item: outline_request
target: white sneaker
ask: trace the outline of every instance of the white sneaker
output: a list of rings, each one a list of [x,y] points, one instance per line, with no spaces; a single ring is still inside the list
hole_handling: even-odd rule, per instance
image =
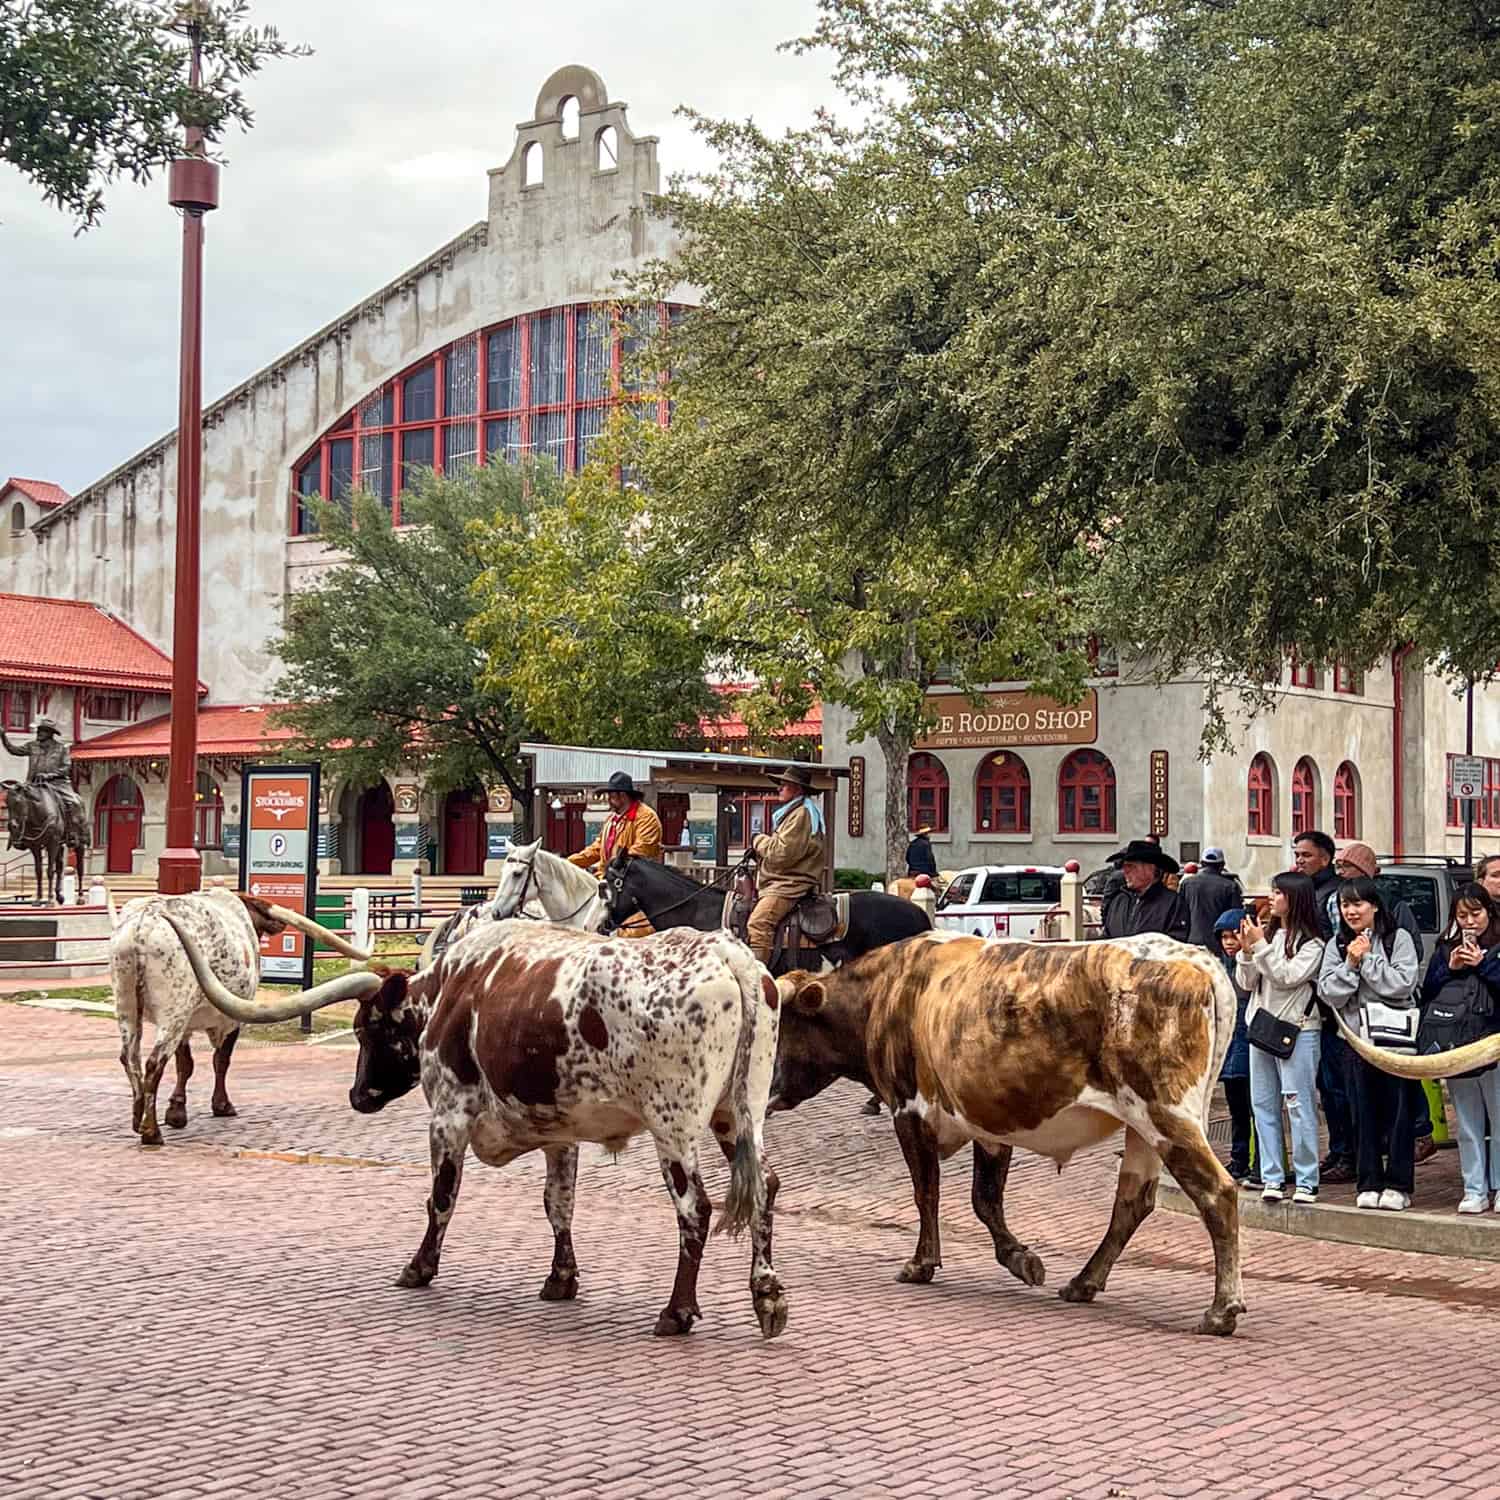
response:
[[[1381,1207],[1381,1195],[1374,1191],[1365,1191],[1357,1194],[1355,1202],[1358,1209],[1377,1209]]]
[[[1278,1203],[1283,1201],[1284,1194],[1282,1185],[1276,1184],[1266,1184],[1263,1188],[1261,1196],[1263,1202],[1272,1203]]]
[[[1316,1205],[1319,1200],[1318,1190],[1301,1186],[1297,1186],[1292,1201],[1294,1205]]]
[[[1496,1191],[1494,1199],[1494,1212],[1500,1213],[1500,1191]]]
[[[1406,1210],[1410,1205],[1409,1196],[1397,1190],[1387,1189],[1381,1192],[1378,1199],[1378,1207],[1384,1210],[1397,1212]]]
[[[1460,1214],[1481,1214],[1487,1211],[1488,1205],[1486,1196],[1467,1194],[1461,1200],[1456,1211]]]

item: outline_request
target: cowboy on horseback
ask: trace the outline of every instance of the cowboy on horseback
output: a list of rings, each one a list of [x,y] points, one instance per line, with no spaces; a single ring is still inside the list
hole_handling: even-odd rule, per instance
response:
[[[28,759],[27,784],[47,789],[55,799],[69,836],[64,842],[86,848],[88,844],[87,821],[83,804],[72,784],[70,752],[60,738],[58,724],[44,715],[35,722],[35,739],[18,744],[12,742],[0,727],[0,744],[9,754]]]
[[[760,961],[770,968],[778,924],[801,898],[820,887],[824,870],[826,837],[823,813],[809,797],[813,789],[810,772],[794,765],[770,780],[778,784],[779,804],[772,815],[772,831],[756,837],[752,847],[759,866],[758,884],[759,898],[747,922],[749,946]]]
[[[614,857],[624,854],[660,861],[662,854],[663,831],[657,814],[644,800],[644,796],[628,773],[618,771],[612,774],[604,791],[611,814],[597,839],[586,848],[569,857],[569,863],[587,869],[592,868],[598,880],[603,882],[608,865]],[[623,924],[621,930],[626,936],[646,936],[652,931],[649,922],[638,916]]]

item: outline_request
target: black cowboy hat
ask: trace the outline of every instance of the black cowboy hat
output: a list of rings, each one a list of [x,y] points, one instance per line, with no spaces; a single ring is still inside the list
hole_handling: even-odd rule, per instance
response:
[[[631,776],[623,771],[617,771],[610,776],[607,786],[597,790],[602,793],[620,793],[638,799],[645,795],[636,786]]]
[[[1180,868],[1177,862],[1157,844],[1146,840],[1137,839],[1129,842],[1126,847],[1109,856],[1108,863],[1121,866],[1126,862],[1150,863],[1164,873],[1178,873]]]
[[[769,779],[774,783],[789,783],[806,792],[813,790],[813,786],[811,773],[803,767],[793,765],[788,767],[785,771],[772,775]]]

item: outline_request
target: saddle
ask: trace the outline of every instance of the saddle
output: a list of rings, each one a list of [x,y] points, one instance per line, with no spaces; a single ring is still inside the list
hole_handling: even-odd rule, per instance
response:
[[[801,967],[814,967],[820,964],[824,947],[841,941],[847,935],[849,923],[849,893],[810,892],[799,900],[778,925],[772,955],[771,968],[774,974]],[[747,870],[738,876],[725,902],[723,925],[743,942],[748,942],[748,919],[759,897],[758,887],[753,874]]]

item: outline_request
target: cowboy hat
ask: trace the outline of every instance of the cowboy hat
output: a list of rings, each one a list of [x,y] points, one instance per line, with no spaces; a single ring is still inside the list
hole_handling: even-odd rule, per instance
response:
[[[45,729],[60,735],[59,725],[51,718],[47,716],[41,716],[35,721],[34,732],[40,732]]]
[[[922,825],[914,830],[914,836],[918,837],[931,835],[934,829],[929,825]]]
[[[623,771],[617,771],[610,776],[607,786],[597,789],[597,793],[620,793],[635,798],[640,798],[645,795],[636,787],[632,777]]]
[[[799,788],[805,792],[813,790],[811,773],[801,766],[791,765],[783,772],[771,775],[769,779],[774,783],[789,783]]]
[[[1133,862],[1151,864],[1164,873],[1177,873],[1180,867],[1177,862],[1157,844],[1146,840],[1136,839],[1129,842],[1125,848],[1109,856],[1109,863],[1122,865],[1127,862]]]

